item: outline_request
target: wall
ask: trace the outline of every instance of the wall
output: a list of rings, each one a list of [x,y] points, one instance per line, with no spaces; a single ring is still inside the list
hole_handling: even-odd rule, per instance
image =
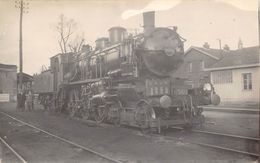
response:
[[[204,62],[204,67],[208,67],[208,66],[213,64],[213,63],[217,62],[217,60],[198,51],[194,49],[191,50],[191,51],[187,53],[184,57],[184,62],[176,72],[172,75],[173,77],[186,78],[190,81],[191,81],[190,84],[194,87],[199,87],[202,83],[203,82],[209,82],[210,80],[210,72],[204,71],[200,69],[200,61],[203,60]],[[192,64],[192,72],[188,72],[188,65],[190,61]]]
[[[14,69],[0,68],[0,94],[9,94],[10,96],[10,101],[16,101],[17,89],[17,72],[16,68]]]
[[[221,97],[221,101],[225,103],[225,102],[246,103],[258,103],[259,97],[259,79],[260,67],[254,67],[250,68],[232,69],[232,83],[231,83],[214,84],[215,90],[220,96]],[[252,73],[252,90],[244,90],[243,87],[243,82],[242,73]],[[213,75],[215,75],[217,71],[213,71],[212,73],[211,71],[211,80],[213,77]]]

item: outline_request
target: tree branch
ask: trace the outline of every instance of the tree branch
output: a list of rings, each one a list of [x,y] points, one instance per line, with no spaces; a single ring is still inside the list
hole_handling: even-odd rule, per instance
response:
[[[60,40],[58,42],[62,53],[66,53],[67,52],[67,48],[71,49],[69,50],[77,51],[77,47],[75,50],[75,47],[72,45],[68,45],[70,39],[72,34],[73,34],[75,30],[74,28],[76,24],[75,23],[73,20],[74,19],[69,20],[65,17],[63,16],[65,15],[60,15],[59,20],[59,21],[56,27],[56,31],[58,32],[60,36]]]
[[[72,45],[68,44],[70,45],[68,45],[71,51],[72,52],[73,52],[73,48]]]
[[[60,48],[62,53],[64,53],[64,51],[62,47],[61,41],[58,41]]]
[[[85,40],[83,39],[81,39],[81,41],[77,49],[77,53],[78,52],[80,51],[83,44]]]

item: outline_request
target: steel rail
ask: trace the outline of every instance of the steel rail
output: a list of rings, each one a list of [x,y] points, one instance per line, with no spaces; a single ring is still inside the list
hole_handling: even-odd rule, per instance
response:
[[[201,133],[214,135],[221,136],[229,137],[233,138],[231,137],[235,138],[244,139],[255,141],[260,141],[260,140],[259,138],[251,137],[244,136],[231,134],[223,133],[213,132],[213,131],[197,130],[194,129],[189,131],[196,133]],[[185,130],[184,128],[180,127],[172,127],[170,128],[181,130]]]
[[[19,154],[5,141],[1,136],[0,138],[1,142],[10,150],[11,150],[20,161],[24,163],[27,163],[27,161]]]
[[[238,135],[230,134],[220,133],[207,131],[199,130],[191,130],[192,132],[197,133],[207,134],[217,136],[222,136],[232,138],[248,140],[255,141],[259,141],[259,139],[258,138],[242,136]],[[260,155],[256,153],[249,152],[233,149],[225,147],[217,146],[218,145],[213,145],[205,143],[202,143],[194,142],[194,144],[198,144],[199,145],[208,147],[215,148],[228,151],[238,153],[252,156],[257,157],[259,157]]]
[[[230,148],[223,147],[209,144],[205,143],[192,142],[193,144],[197,144],[198,145],[212,148],[217,149],[225,150],[231,152],[233,152],[246,155],[257,157],[259,157],[259,154],[250,152],[243,151]]]
[[[255,157],[260,157],[260,155],[256,153],[248,152],[234,149],[230,148],[224,147],[219,146],[205,143],[201,143],[193,141],[188,140],[187,142],[189,143],[198,145],[212,148],[216,149],[225,150],[231,152],[239,153],[240,154],[247,155]],[[199,130],[189,130],[192,132],[197,133],[201,133],[215,135],[228,137],[233,138],[245,139],[249,140],[258,141],[260,140],[257,138],[242,136],[230,134],[227,134],[214,132]],[[172,128],[180,130],[184,130],[184,128],[180,127],[172,127]],[[164,136],[171,139],[174,137],[166,136]]]
[[[205,143],[201,143],[189,140],[183,139],[182,140],[184,141],[191,144],[194,144],[202,146],[211,148],[216,149],[223,150],[236,153],[240,154],[247,155],[255,157],[259,157],[260,155],[258,154],[244,151],[228,148],[219,146]],[[167,139],[173,140],[176,141],[180,141],[180,140],[174,137],[168,136],[163,136],[164,137]],[[161,135],[156,134],[152,134],[152,136],[156,136],[157,137],[161,136]]]
[[[209,131],[197,130],[191,130],[192,132],[199,133],[209,134],[213,135],[222,136],[234,138],[244,139],[256,141],[259,141],[259,138],[250,137],[237,135],[229,134],[214,132]]]
[[[31,124],[18,119],[10,115],[9,114],[2,111],[0,111],[0,113],[2,113],[4,115],[8,116],[10,118],[23,124],[30,127],[42,132],[55,138],[62,141],[75,146],[84,150],[90,152],[107,160],[117,163],[122,163],[121,161],[117,160],[114,159],[110,157],[95,151],[94,150],[78,144],[69,140],[53,134],[49,132],[39,128]]]

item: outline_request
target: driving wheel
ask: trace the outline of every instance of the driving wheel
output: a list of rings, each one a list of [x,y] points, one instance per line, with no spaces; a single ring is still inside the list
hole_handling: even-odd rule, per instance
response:
[[[149,131],[150,131],[149,125],[149,121],[152,117],[152,114],[153,110],[149,104],[148,103],[148,102],[141,100],[137,105],[137,109],[135,115],[135,119],[140,127],[141,131],[144,133],[148,132]]]
[[[118,101],[116,101],[112,103],[109,108],[109,119],[114,125],[115,126],[119,127],[120,125],[120,113],[122,106],[120,102]]]
[[[103,122],[107,117],[107,108],[104,106],[97,106],[99,107],[95,108],[95,115],[94,116],[95,120],[98,124]]]

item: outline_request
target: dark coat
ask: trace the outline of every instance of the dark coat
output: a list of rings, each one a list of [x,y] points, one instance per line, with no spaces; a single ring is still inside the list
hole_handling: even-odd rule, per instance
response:
[[[25,107],[26,96],[24,92],[21,96],[21,107]]]
[[[21,102],[22,96],[22,94],[18,93],[17,96],[17,106],[20,107],[21,107],[21,103],[23,102]]]

